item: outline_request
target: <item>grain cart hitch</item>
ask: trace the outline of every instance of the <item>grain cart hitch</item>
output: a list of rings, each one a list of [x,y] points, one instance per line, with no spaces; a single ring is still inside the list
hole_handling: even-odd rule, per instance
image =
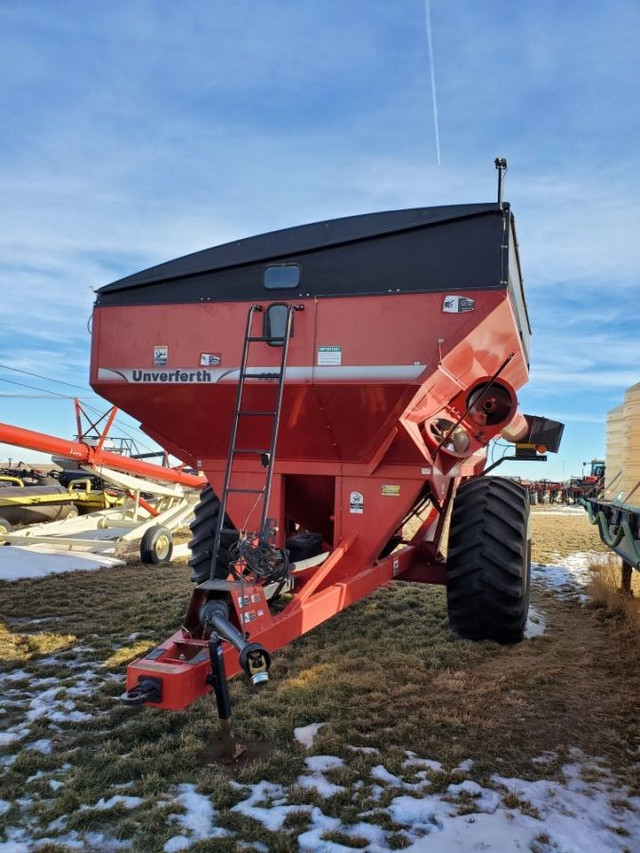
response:
[[[128,707],[138,707],[148,702],[160,703],[162,700],[162,679],[146,676],[148,677],[140,677],[136,686],[130,689],[120,696],[120,703]]]
[[[224,662],[223,639],[232,644],[239,651],[239,663],[254,685],[265,684],[269,679],[270,654],[259,644],[248,642],[245,637],[229,620],[229,605],[222,599],[214,599],[206,602],[200,611],[199,618],[205,632],[210,632],[209,653],[211,664],[211,672],[206,681],[214,690],[221,727],[222,760],[226,763],[231,763],[239,759],[247,748],[235,740],[232,724],[232,708]]]

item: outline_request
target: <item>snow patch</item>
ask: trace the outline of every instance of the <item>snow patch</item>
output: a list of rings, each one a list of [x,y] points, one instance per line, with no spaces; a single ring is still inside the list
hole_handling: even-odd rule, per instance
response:
[[[493,790],[484,788],[474,781],[466,780],[461,783],[448,786],[447,792],[450,796],[459,797],[464,796],[473,798],[475,807],[478,812],[487,813],[491,814],[495,813],[500,804],[500,796]]]
[[[342,786],[336,785],[325,778],[323,774],[327,770],[344,765],[344,761],[338,757],[321,755],[305,759],[307,767],[311,772],[302,776],[297,779],[297,784],[304,788],[315,789],[322,797],[330,797],[346,789]]]
[[[323,772],[329,769],[340,767],[344,765],[344,760],[335,756],[320,755],[307,758],[305,762],[309,770],[313,772]]]
[[[547,751],[541,755],[531,759],[532,763],[537,764],[547,764],[552,762],[558,758],[558,754],[554,751]]]
[[[581,778],[585,765],[574,764],[563,767],[564,783],[545,780],[531,782],[494,775],[491,782],[503,787],[534,808],[540,814],[540,821],[535,821],[551,839],[550,846],[556,845],[558,849],[612,851],[629,850],[629,838],[640,837],[640,798],[627,798],[630,808],[621,809],[611,802],[626,797],[626,791],[617,789],[614,780],[602,769],[600,781],[587,783]]]
[[[61,553],[45,546],[34,545],[27,547],[11,545],[0,549],[0,581],[14,581],[32,578],[39,578],[51,574],[61,573],[80,570],[95,570],[107,567],[125,565],[124,561],[102,555],[87,553],[69,552]]]
[[[327,723],[313,723],[306,726],[294,728],[294,738],[308,750],[312,748],[314,740],[318,732]]]
[[[571,515],[575,516],[580,515],[584,515],[585,511],[581,505],[545,506],[539,504],[532,507],[532,512],[544,514],[546,516],[552,516]]]
[[[360,746],[348,746],[347,748],[351,750],[356,752],[360,752],[364,754],[375,754],[379,753],[379,749],[374,747]]]
[[[10,682],[14,681],[18,681],[31,678],[31,674],[22,669],[18,669],[11,672],[0,675],[0,685],[6,681]]]
[[[34,841],[31,833],[15,827],[10,827],[5,830],[8,839],[5,843],[0,842],[0,853],[33,853],[48,845],[63,847],[67,850],[89,851],[100,851],[100,853],[117,853],[131,848],[131,842],[109,837],[97,832],[85,832],[81,833],[75,830],[63,836],[42,837]]]
[[[371,770],[371,777],[385,784],[389,784],[398,787],[403,787],[404,783],[401,778],[391,773],[382,764],[374,766]]]
[[[93,810],[100,811],[106,811],[118,806],[121,806],[126,809],[133,809],[138,807],[144,802],[142,798],[136,797],[128,797],[121,795],[113,795],[110,799],[106,800],[102,798],[92,806],[84,804],[80,806],[79,811]]]
[[[562,558],[552,565],[546,565],[532,564],[532,581],[550,587],[558,597],[565,600],[570,599],[585,601],[589,599],[583,592],[592,579],[593,575],[589,568],[590,565],[606,565],[609,559],[609,555],[598,552],[576,552],[566,557]]]
[[[386,841],[386,833],[381,827],[365,822],[346,825],[342,825],[339,820],[325,816],[319,809],[315,808],[311,813],[312,827],[297,838],[300,851],[309,851],[313,853],[354,853],[354,849],[362,849],[326,840],[322,836],[329,831],[336,830],[349,838],[362,837],[370,841],[366,848],[367,853],[381,853],[390,849]]]
[[[439,773],[443,772],[442,764],[437,761],[429,759],[419,758],[414,751],[407,750],[404,754],[408,757],[403,763],[403,768],[424,768],[430,770],[435,773]]]
[[[384,813],[401,825],[409,853],[434,853],[438,851],[458,851],[464,853],[480,850],[498,853],[509,850],[561,850],[567,853],[579,850],[596,850],[600,853],[620,853],[630,849],[629,840],[640,835],[640,797],[630,797],[628,791],[606,771],[600,758],[588,760],[578,749],[571,754],[576,761],[563,767],[564,783],[546,781],[532,782],[495,776],[491,779],[497,789],[483,787],[471,778],[449,785],[444,795],[410,796],[404,793],[394,798],[385,813],[378,809],[358,815],[360,822],[344,825],[336,818],[327,817],[315,806],[310,813],[310,827],[298,837],[299,849],[320,853],[345,853],[354,849],[348,845],[329,841],[323,837],[329,831],[338,831],[348,837],[360,836],[367,839],[367,853],[380,853],[389,849],[388,831],[367,822],[367,817]],[[407,785],[380,764],[372,768],[371,776],[386,784],[397,783],[405,790],[417,787]],[[406,763],[414,765],[427,763],[431,771],[441,769],[439,764],[411,753]],[[503,806],[502,799],[509,792],[515,794],[522,805]],[[334,763],[325,755],[316,766],[316,773]],[[474,761],[467,759],[458,766],[457,771],[471,770]],[[375,785],[370,793],[376,800],[385,788]],[[550,841],[543,846],[537,839],[546,834]],[[589,783],[583,780],[584,769],[589,771]],[[548,754],[543,760],[553,760],[553,754]],[[595,771],[598,779],[592,781]]]
[[[530,606],[524,635],[525,637],[530,639],[534,637],[542,636],[545,632],[546,624],[544,615],[538,611],[532,606]]]
[[[32,698],[26,716],[27,721],[32,722],[43,717],[55,722],[80,722],[92,719],[92,714],[87,713],[76,710],[75,704],[70,700],[55,700],[55,697],[64,689],[59,686],[49,689]]]
[[[250,787],[251,792],[248,798],[232,807],[231,811],[237,812],[261,822],[270,831],[277,831],[281,829],[288,814],[293,811],[299,811],[304,806],[284,805],[286,799],[284,790],[281,786],[264,781]]]
[[[190,846],[191,842],[184,836],[174,836],[168,840],[163,847],[164,853],[179,853],[179,851],[185,850]]]
[[[36,751],[44,755],[48,755],[52,753],[53,747],[52,741],[49,739],[41,739],[25,745],[25,749]]]
[[[5,732],[0,732],[0,747],[3,747],[21,739],[25,737],[29,734],[29,729],[24,727],[16,727]]]
[[[178,789],[180,793],[176,799],[185,809],[185,814],[173,814],[169,816],[171,820],[177,822],[188,835],[176,835],[169,839],[164,846],[165,853],[175,853],[180,850],[186,849],[193,842],[213,837],[222,837],[228,835],[227,831],[214,825],[215,813],[213,806],[208,798],[198,793],[195,785],[184,783]]]

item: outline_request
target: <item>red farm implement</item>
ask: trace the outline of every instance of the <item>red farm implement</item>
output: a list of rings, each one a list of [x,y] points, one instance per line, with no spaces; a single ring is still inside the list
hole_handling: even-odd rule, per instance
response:
[[[205,472],[208,481],[191,525],[194,592],[182,626],[171,638],[129,666],[125,701],[179,710],[214,686],[222,719],[230,715],[225,677],[243,670],[257,683],[268,679],[270,654],[391,579],[447,584],[450,623],[462,636],[516,642],[523,637],[529,598],[528,494],[524,488],[504,478],[482,477],[489,441],[501,435],[557,450],[562,425],[531,418],[519,412],[515,391],[527,381],[530,335],[513,216],[502,202],[377,213],[317,223],[238,241],[165,263],[100,289],[94,310],[91,384],[97,392],[140,421],[144,430],[171,453]],[[453,501],[447,563],[442,554],[443,528]],[[270,601],[285,591],[292,597],[282,609],[271,608]],[[417,532],[405,539],[406,521],[420,517]]]
[[[50,496],[37,491],[33,497],[20,495],[29,488],[16,489],[17,497],[0,497],[0,512],[6,511],[4,505],[18,504],[39,506],[46,499],[61,500],[61,493],[71,506],[84,500],[88,504],[93,495],[91,481],[98,481],[102,490],[106,484],[115,490],[110,498],[100,491],[105,499],[77,519],[64,515],[61,521],[55,520],[11,531],[11,524],[0,517],[0,543],[26,546],[43,544],[61,549],[85,549],[98,550],[111,547],[114,542],[131,542],[140,540],[140,555],[143,562],[156,563],[170,559],[173,547],[171,531],[182,526],[191,515],[205,483],[202,478],[182,469],[149,463],[146,459],[107,449],[116,443],[107,436],[118,410],[114,407],[95,424],[90,420],[91,433],[84,433],[81,417],[88,417],[76,400],[78,439],[74,441],[0,422],[0,442],[51,454],[60,467],[76,470],[63,470],[62,474],[69,476],[67,489],[57,488]],[[24,525],[32,520],[24,515],[16,520]],[[148,452],[143,457],[159,455]]]

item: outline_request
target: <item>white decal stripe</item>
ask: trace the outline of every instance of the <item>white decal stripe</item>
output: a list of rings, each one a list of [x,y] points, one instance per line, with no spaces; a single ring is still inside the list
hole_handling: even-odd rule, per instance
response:
[[[200,369],[186,368],[159,369],[139,368],[98,368],[98,381],[123,382],[135,384],[215,384],[221,382],[237,382],[240,367],[233,368],[209,367]],[[414,365],[320,366],[286,367],[284,380],[295,381],[313,380],[320,381],[335,380],[339,381],[356,380],[373,381],[377,380],[398,381],[417,378],[425,369],[427,365]],[[272,366],[253,367],[248,370],[248,378],[266,373],[272,373],[277,369]]]

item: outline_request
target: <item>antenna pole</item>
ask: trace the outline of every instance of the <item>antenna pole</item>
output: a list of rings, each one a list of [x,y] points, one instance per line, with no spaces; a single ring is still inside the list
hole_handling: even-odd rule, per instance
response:
[[[503,182],[504,176],[507,171],[507,159],[498,157],[494,160],[495,167],[498,171],[498,205],[501,210],[504,202],[502,200]]]

